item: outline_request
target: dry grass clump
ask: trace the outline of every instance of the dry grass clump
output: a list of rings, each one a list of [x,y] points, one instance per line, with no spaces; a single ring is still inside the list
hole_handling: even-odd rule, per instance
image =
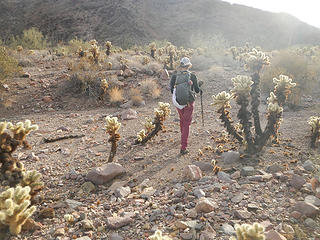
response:
[[[114,104],[118,104],[122,102],[124,99],[123,94],[123,90],[118,87],[113,87],[109,92],[110,102]]]
[[[145,95],[147,97],[158,98],[160,96],[161,92],[161,90],[159,86],[155,80],[151,78],[149,78],[141,82],[141,90],[144,96]]]
[[[143,101],[143,96],[142,98],[141,90],[137,88],[131,88],[129,92],[129,96],[131,101],[132,101],[132,104],[136,106],[140,105]]]

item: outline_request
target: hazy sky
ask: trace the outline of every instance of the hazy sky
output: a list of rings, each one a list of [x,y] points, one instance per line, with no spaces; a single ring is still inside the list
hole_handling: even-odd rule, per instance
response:
[[[253,7],[268,11],[275,12],[284,12],[288,13],[309,24],[320,28],[320,13],[319,15],[320,7],[320,0],[223,0],[231,3],[235,3]]]

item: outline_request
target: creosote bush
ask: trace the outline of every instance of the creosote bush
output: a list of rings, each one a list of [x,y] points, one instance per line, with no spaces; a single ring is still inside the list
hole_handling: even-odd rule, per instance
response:
[[[18,65],[18,61],[14,58],[9,56],[9,54],[6,48],[0,45],[0,84],[4,83],[7,79],[13,76],[21,71],[21,69]]]
[[[117,147],[117,143],[120,139],[120,135],[118,132],[120,128],[121,124],[121,123],[118,122],[118,118],[116,117],[112,117],[112,118],[108,116],[108,117],[105,118],[106,122],[106,126],[105,124],[106,130],[106,134],[107,132],[110,136],[109,140],[107,141],[111,143],[111,148],[108,160],[108,162],[112,162],[113,161],[116,154]]]
[[[123,94],[123,90],[118,87],[113,87],[109,92],[110,102],[113,104],[120,104],[124,99]]]

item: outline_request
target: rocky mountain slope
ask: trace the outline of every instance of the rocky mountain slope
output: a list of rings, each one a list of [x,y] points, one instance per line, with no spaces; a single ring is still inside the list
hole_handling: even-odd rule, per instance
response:
[[[90,1],[82,0],[2,0],[0,4],[0,32],[3,38],[7,38],[12,34],[19,34],[22,30],[33,26],[37,27],[52,40],[59,41],[69,40],[77,36],[86,40],[94,38],[101,40],[108,39],[119,45],[126,47],[135,43],[145,43],[156,39],[161,40],[166,39],[177,44],[192,45],[195,39],[208,39],[216,35],[221,35],[231,44],[242,44],[248,41],[266,48],[279,48],[294,44],[316,44],[320,42],[320,30],[304,23],[292,16],[285,14],[277,14],[239,5],[235,5],[219,0],[200,0],[196,1],[186,0],[151,0],[147,1],[139,0],[94,0]]]

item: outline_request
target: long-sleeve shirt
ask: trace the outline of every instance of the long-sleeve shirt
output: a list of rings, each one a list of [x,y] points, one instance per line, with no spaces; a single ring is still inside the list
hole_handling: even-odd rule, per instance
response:
[[[195,74],[191,73],[190,79],[192,82],[191,90],[197,92],[195,93],[199,93],[200,89],[199,87],[197,78]],[[170,83],[170,88],[172,94],[175,86],[176,81],[176,77],[177,73],[174,73],[171,78]],[[181,71],[184,72],[188,72],[186,71]]]

